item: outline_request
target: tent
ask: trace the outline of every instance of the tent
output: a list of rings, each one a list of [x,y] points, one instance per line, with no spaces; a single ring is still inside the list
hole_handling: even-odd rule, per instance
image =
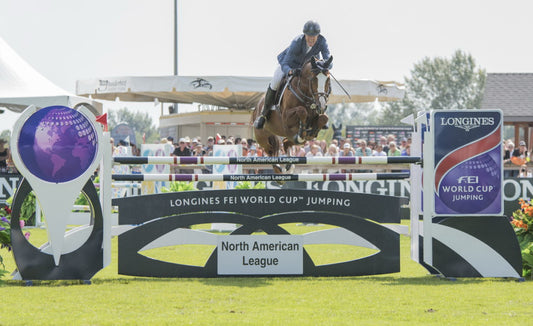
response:
[[[206,76],[163,76],[159,77],[117,77],[81,80],[77,80],[76,93],[81,96],[90,96],[95,99],[114,100],[118,97],[122,101],[133,101],[150,102],[156,99],[160,102],[181,103],[198,103],[238,109],[248,109],[254,107],[266,90],[271,78],[267,77]],[[350,95],[349,98],[334,80],[332,80],[332,93],[329,99],[328,104],[358,102],[393,101],[401,99],[404,94],[403,86],[393,82],[383,82],[367,80],[343,80],[339,81]]]
[[[54,105],[62,105],[73,107],[79,104],[90,104],[85,107],[87,107],[97,115],[101,114],[103,108],[102,104],[87,98],[77,96],[62,89],[54,84],[34,69],[23,59],[0,37],[0,107],[4,107],[15,112],[21,112],[27,107],[32,104],[39,108]]]

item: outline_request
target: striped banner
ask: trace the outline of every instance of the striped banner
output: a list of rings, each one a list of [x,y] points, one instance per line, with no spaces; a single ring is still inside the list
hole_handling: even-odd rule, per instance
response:
[[[375,180],[398,179],[406,179],[411,175],[407,172],[400,172],[398,173],[352,173],[330,174],[116,174],[112,175],[112,179],[119,181],[235,181],[311,181],[339,181],[362,180]]]
[[[346,157],[225,157],[203,156],[199,157],[191,156],[173,156],[169,157],[159,156],[154,156],[134,157],[114,157],[114,162],[121,164],[165,164],[188,165],[235,164],[249,165],[274,164],[298,164],[321,165],[340,165],[383,164],[412,164],[421,162],[420,157],[402,156],[393,156],[389,157],[385,156]]]

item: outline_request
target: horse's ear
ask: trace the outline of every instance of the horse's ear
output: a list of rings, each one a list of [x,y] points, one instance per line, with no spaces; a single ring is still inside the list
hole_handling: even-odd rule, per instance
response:
[[[317,60],[315,56],[313,56],[311,60],[311,64],[313,69],[317,69],[318,68],[317,65]]]

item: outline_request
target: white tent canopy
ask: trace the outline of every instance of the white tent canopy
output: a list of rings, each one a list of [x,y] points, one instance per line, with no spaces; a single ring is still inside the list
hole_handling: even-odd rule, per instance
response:
[[[159,77],[117,77],[82,80],[77,81],[76,93],[81,96],[90,96],[95,99],[114,100],[118,97],[122,101],[138,101],[147,102],[157,100],[161,102],[182,103],[198,103],[238,109],[248,109],[254,107],[266,90],[271,78],[267,77],[204,76],[163,76]],[[329,99],[328,103],[372,102],[376,100],[383,101],[393,101],[401,99],[405,93],[402,86],[394,82],[382,82],[366,80],[343,80],[339,81],[349,94],[351,98],[346,95],[336,82],[332,80],[332,93]]]
[[[32,104],[39,108],[54,105],[63,105],[71,107],[81,103],[85,103],[90,104],[93,108],[89,107],[96,114],[101,114],[102,110],[102,105],[90,99],[77,96],[62,89],[54,84],[34,69],[24,60],[0,37],[0,107],[4,107],[15,112],[21,112],[27,107]]]

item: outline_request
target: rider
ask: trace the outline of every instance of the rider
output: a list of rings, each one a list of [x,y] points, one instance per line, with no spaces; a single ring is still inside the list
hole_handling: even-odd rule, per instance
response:
[[[303,28],[303,33],[295,38],[287,49],[278,55],[277,59],[279,64],[270,83],[265,96],[264,105],[261,114],[254,123],[254,127],[258,129],[262,129],[266,120],[274,103],[276,91],[283,77],[287,75],[300,75],[301,68],[306,61],[313,56],[317,56],[321,54],[324,60],[329,59],[330,55],[329,48],[325,37],[320,34],[320,25],[315,21],[307,21]]]

